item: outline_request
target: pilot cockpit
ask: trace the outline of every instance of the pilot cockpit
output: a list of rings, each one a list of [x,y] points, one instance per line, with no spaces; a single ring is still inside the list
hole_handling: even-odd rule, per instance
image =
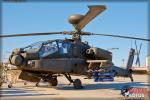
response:
[[[59,53],[62,54],[67,54],[69,52],[70,44],[69,42],[59,41],[58,43],[59,49]]]
[[[56,41],[49,41],[51,42],[47,42],[43,43],[43,44],[39,52],[40,59],[41,58],[45,57],[56,52],[58,52],[58,48],[57,43]]]
[[[43,41],[39,41],[41,42],[37,42],[27,46],[23,48],[23,51],[32,52],[38,52],[40,49],[42,45]]]
[[[48,41],[44,43],[43,44],[39,52],[40,59],[41,58],[46,57],[50,55],[54,54],[53,57],[56,57],[54,56],[59,55],[60,58],[62,54],[63,55],[64,55],[68,53],[69,52],[70,44],[71,43],[65,42],[62,40],[55,40],[53,41],[49,41],[48,43]]]
[[[45,41],[37,42],[28,46],[22,49],[24,50],[24,51],[32,53],[35,52],[33,53],[38,53],[39,57],[40,58],[44,58],[48,56],[53,54],[53,57],[57,56],[56,55],[60,57],[62,56],[63,57],[69,53],[69,51],[71,44],[72,43],[61,40],[48,40],[50,41]]]

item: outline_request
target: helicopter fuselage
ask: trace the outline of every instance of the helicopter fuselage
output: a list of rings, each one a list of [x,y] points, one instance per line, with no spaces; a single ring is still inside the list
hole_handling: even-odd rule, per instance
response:
[[[90,59],[95,60],[93,59],[103,60],[107,60],[111,61],[112,60],[112,56],[111,52],[108,51],[100,48],[93,48],[85,42],[81,42],[80,40],[64,39],[66,40],[51,40],[43,42],[39,42],[28,46],[24,48],[16,49],[13,52],[10,58],[10,62],[14,65],[18,66],[19,69],[24,70],[38,72],[36,71],[43,73],[41,72],[62,73],[63,73],[82,74],[85,75],[88,69],[88,64],[86,61]]]

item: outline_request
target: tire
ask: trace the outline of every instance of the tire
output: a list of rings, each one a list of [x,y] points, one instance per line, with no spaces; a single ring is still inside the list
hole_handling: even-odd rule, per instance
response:
[[[82,89],[82,87],[83,89],[82,84],[80,79],[75,79],[73,83],[75,89]]]
[[[1,83],[0,81],[0,88],[3,84],[2,81]]]
[[[27,85],[27,82],[24,82],[24,85]]]
[[[129,90],[129,89],[133,88],[128,85],[126,85],[122,87],[121,92],[122,95],[127,97],[128,96],[127,93]]]
[[[130,78],[131,82],[134,82],[133,77],[131,75]]]
[[[58,77],[54,77],[50,79],[52,80],[49,81],[50,86],[57,86],[58,83],[57,78]]]
[[[8,84],[8,88],[12,88],[12,84]]]
[[[39,86],[39,82],[34,85],[37,87]]]

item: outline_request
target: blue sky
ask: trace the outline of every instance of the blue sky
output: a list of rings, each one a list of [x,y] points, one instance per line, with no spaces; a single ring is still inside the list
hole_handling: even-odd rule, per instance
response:
[[[46,2],[34,3],[29,2],[27,3],[3,3],[2,8],[2,34],[10,34],[40,32],[49,32],[66,31],[70,31],[75,29],[68,22],[68,16],[75,14],[85,14],[88,10],[87,5],[104,5],[108,8],[104,12],[87,25],[82,31],[86,31],[96,33],[102,33],[120,35],[132,36],[136,37],[147,38],[148,34],[148,4],[145,2],[92,2]],[[106,49],[111,48],[120,48],[111,52],[113,52],[113,62],[117,65],[122,65],[122,59],[125,59],[125,64],[128,56],[128,52],[132,45],[135,49],[134,40],[123,39],[107,37],[85,36],[81,38],[84,41],[88,41],[90,45],[94,47],[98,47]],[[12,38],[8,38],[2,39],[3,49],[2,54],[3,52],[3,59],[8,57],[9,53],[13,48],[17,48],[26,46],[32,43],[39,41],[57,39],[64,39],[65,37],[69,38],[72,36],[53,35],[48,36],[40,36],[26,37]],[[140,59],[143,66],[145,65],[145,58],[147,55],[147,42],[139,41],[136,42],[139,44],[142,42],[142,47]]]

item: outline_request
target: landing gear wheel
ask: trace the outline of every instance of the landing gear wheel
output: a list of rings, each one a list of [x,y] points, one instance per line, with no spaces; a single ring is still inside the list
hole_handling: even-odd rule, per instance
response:
[[[50,81],[49,82],[50,86],[57,86],[58,83],[57,78],[58,77],[52,77]]]
[[[132,83],[134,80],[132,75],[133,71],[132,69],[131,69],[129,69],[129,77]]]
[[[39,86],[39,82],[34,85],[37,87]]]
[[[129,96],[128,92],[132,87],[128,85],[126,85],[122,87],[121,92],[122,95],[128,97]]]
[[[75,79],[73,82],[74,88],[77,89],[82,89],[83,87],[80,79]]]
[[[131,75],[130,78],[131,82],[134,82],[133,77]]]
[[[27,82],[24,82],[24,85],[27,85]]]
[[[8,88],[12,88],[12,84],[8,84]]]
[[[0,81],[0,88],[3,84],[2,81],[1,83]]]

